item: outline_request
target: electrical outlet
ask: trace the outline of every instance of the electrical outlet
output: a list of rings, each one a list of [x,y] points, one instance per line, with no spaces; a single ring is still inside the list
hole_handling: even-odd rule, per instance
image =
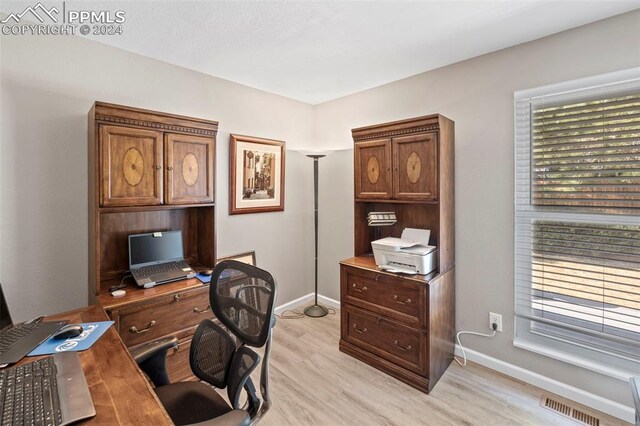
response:
[[[502,332],[502,315],[491,312],[489,314],[489,327],[492,331],[493,330],[493,326],[492,326],[494,323],[497,324],[496,332]]]

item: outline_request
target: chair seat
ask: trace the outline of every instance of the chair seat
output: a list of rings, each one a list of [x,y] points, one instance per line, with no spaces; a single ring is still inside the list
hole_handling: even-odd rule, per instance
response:
[[[177,425],[186,425],[201,422],[218,417],[233,410],[224,399],[215,389],[210,386],[200,382],[179,382],[163,386],[157,387],[155,391],[172,420]]]

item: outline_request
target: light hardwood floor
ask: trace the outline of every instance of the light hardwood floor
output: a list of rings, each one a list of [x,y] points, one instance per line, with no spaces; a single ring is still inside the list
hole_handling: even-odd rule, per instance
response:
[[[419,392],[397,380],[339,351],[339,314],[317,319],[278,319],[274,334],[274,342],[270,363],[270,391],[274,405],[260,424],[267,425],[521,425],[574,425],[581,424],[541,407],[540,403],[542,395],[552,395],[473,363],[464,368],[453,362],[430,395]],[[584,411],[599,418],[601,425],[628,425],[620,420],[572,403]],[[568,402],[557,396],[560,402]]]

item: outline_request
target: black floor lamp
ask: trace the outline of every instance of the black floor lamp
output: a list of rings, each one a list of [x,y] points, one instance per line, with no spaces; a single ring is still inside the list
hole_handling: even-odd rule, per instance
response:
[[[328,314],[328,309],[325,307],[318,304],[318,214],[319,210],[318,201],[318,172],[319,158],[325,157],[328,153],[310,153],[305,155],[313,159],[314,169],[314,211],[315,251],[315,295],[314,304],[304,309],[304,315],[311,317],[322,317]]]

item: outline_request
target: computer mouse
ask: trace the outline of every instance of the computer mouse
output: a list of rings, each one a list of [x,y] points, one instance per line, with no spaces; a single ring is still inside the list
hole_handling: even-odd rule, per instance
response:
[[[81,325],[77,324],[70,324],[65,326],[53,335],[53,339],[59,340],[76,337],[82,333],[83,329]]]
[[[213,270],[211,269],[207,270],[204,270],[199,273],[206,276],[211,276],[213,272]]]

